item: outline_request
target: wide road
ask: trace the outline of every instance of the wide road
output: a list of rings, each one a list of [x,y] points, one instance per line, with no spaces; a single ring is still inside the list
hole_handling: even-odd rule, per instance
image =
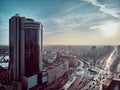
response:
[[[114,47],[114,49],[112,53],[110,55],[106,61],[105,69],[104,70],[108,72],[112,72],[110,70],[110,68],[113,63],[115,59],[116,61],[117,55],[117,51],[118,53],[117,48],[118,47]]]
[[[109,57],[108,58],[107,60],[106,58],[105,65],[105,69],[104,70],[100,70],[98,74],[95,76],[94,76],[93,80],[91,80],[88,84],[84,85],[86,86],[81,89],[84,90],[96,90],[100,88],[100,84],[104,83],[102,81],[106,82],[107,80],[107,79],[104,75],[106,72],[108,77],[109,75],[110,77],[111,73],[110,69],[113,64],[113,62],[114,64],[116,59],[117,61],[117,53],[118,55],[117,47],[114,47],[114,50],[111,52]],[[107,83],[106,84],[107,86]]]

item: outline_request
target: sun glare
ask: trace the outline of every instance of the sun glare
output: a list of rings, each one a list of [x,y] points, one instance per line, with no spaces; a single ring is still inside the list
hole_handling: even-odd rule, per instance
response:
[[[107,35],[111,35],[109,36],[113,35],[117,35],[116,34],[118,30],[118,26],[119,27],[117,23],[108,23],[110,24],[105,24],[100,27],[100,31],[101,29],[103,33]]]

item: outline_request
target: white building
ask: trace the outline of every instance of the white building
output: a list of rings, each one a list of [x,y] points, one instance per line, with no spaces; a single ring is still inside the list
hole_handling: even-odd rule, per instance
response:
[[[68,61],[63,61],[65,62],[62,62],[52,68],[50,68],[47,70],[48,74],[48,83],[51,83],[57,79],[65,74],[65,71],[66,73],[69,69],[69,65]]]

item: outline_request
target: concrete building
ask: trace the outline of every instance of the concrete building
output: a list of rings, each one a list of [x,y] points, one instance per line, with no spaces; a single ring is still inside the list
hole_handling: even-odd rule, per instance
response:
[[[43,84],[48,83],[48,75],[47,71],[43,71],[42,74],[42,82]]]
[[[50,68],[49,67],[47,71],[48,75],[48,83],[51,83],[59,78],[65,74],[65,71],[66,73],[69,69],[69,65],[68,61],[64,61],[64,62],[57,63],[56,65]]]
[[[120,72],[120,62],[119,60],[116,66],[115,71],[116,72]]]
[[[117,71],[115,72],[120,72],[120,64],[118,64],[117,67]]]
[[[8,85],[5,85],[5,87],[1,87],[0,90],[22,90],[22,83],[20,82],[13,82]]]
[[[118,59],[120,59],[120,46],[119,44],[117,48],[118,50]]]
[[[60,60],[64,61],[68,61],[69,63],[69,67],[73,67],[77,65],[78,65],[78,59],[76,57],[70,56],[62,56],[61,55]]]
[[[13,80],[22,81],[23,85],[24,88],[28,90],[33,87],[39,84],[41,84],[42,76],[41,71],[42,73],[42,53],[43,33],[43,25],[40,23],[33,20],[33,19],[22,17],[17,14],[16,15],[10,18],[9,21],[9,35],[10,55],[10,62],[11,80]]]

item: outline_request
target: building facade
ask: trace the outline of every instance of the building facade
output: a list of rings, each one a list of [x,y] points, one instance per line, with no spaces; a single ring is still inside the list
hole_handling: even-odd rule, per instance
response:
[[[49,84],[61,77],[69,70],[69,62],[67,61],[63,61],[65,62],[62,62],[55,66],[52,67],[54,68],[50,68],[47,70],[48,76],[48,82]]]
[[[13,80],[21,81],[25,84],[22,85],[26,85],[24,87],[28,89],[33,87],[33,86],[37,85],[42,81],[38,81],[40,80],[42,76],[41,77],[42,67],[42,45],[43,39],[42,41],[43,33],[43,25],[40,23],[33,20],[33,19],[22,17],[17,14],[16,15],[10,18],[9,21],[9,38],[10,52],[10,64],[11,76]],[[33,83],[35,84],[32,84]]]

